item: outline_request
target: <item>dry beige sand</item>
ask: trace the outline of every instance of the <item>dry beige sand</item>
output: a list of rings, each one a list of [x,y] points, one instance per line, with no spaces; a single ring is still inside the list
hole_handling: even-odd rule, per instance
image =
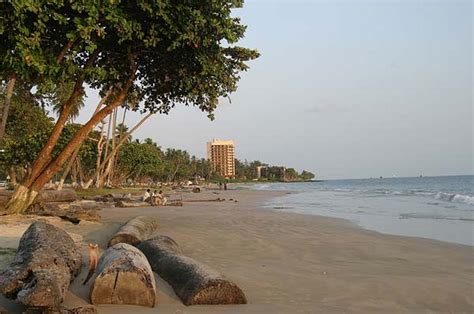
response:
[[[102,223],[83,223],[76,225],[51,218],[53,222],[70,232],[86,253],[86,242],[97,242],[105,249],[107,241],[123,222],[138,215],[158,216],[161,222],[160,233],[173,237],[187,255],[214,268],[238,284],[246,294],[250,304],[229,306],[184,306],[165,282],[157,277],[158,295],[155,308],[105,305],[98,306],[99,313],[313,313],[368,312],[385,313],[474,312],[474,252],[472,247],[424,239],[386,235],[361,229],[343,220],[314,216],[276,212],[260,208],[269,197],[278,196],[285,192],[230,190],[225,191],[206,191],[199,194],[183,193],[184,199],[194,199],[227,198],[225,202],[186,203],[183,207],[114,208],[102,209]],[[16,247],[19,237],[32,218],[22,218],[23,222],[11,221],[7,224],[4,217],[0,217],[0,247]],[[81,283],[87,272],[87,257],[84,253],[83,271],[72,284],[65,302],[65,306],[77,306],[87,304],[90,285],[85,286]],[[0,296],[0,307],[13,312],[23,309]]]

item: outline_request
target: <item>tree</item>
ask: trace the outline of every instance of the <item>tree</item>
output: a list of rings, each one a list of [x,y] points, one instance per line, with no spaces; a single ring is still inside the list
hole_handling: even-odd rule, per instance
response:
[[[298,172],[293,168],[286,168],[284,174],[284,180],[287,181],[293,181],[298,179]]]
[[[304,170],[303,170],[300,176],[301,179],[307,181],[312,180],[315,176],[314,174],[308,171]]]
[[[249,69],[245,62],[258,57],[257,51],[235,46],[236,42],[244,36],[245,26],[241,25],[239,19],[231,15],[232,9],[243,5],[241,0],[194,2],[182,0],[151,2],[116,1],[100,2],[90,0],[55,2],[35,0],[1,3],[0,12],[4,18],[0,22],[0,59],[4,60],[0,68],[1,79],[16,75],[17,79],[42,85],[57,81],[75,82],[71,93],[61,107],[60,114],[47,141],[33,164],[31,172],[13,194],[3,213],[18,213],[23,211],[31,204],[41,188],[59,171],[66,160],[87,137],[90,131],[116,108],[124,104],[132,96],[142,103],[136,110],[167,114],[176,104],[195,105],[212,118],[220,97],[228,97],[230,93],[236,90],[240,72]],[[113,90],[111,99],[83,125],[55,158],[51,158],[51,153],[54,149],[65,126],[82,95],[85,82],[103,94],[109,89]],[[13,34],[6,28],[14,24]]]
[[[2,152],[0,156],[0,162],[2,166],[9,174],[12,185],[17,185],[17,174],[22,176],[29,171],[37,153],[40,151],[48,136],[48,132],[52,129],[52,121],[44,112],[40,107],[36,106],[35,100],[33,96],[25,91],[26,87],[20,86],[12,96],[10,111],[6,126],[7,131],[1,143]]]
[[[157,174],[162,167],[162,154],[155,144],[131,142],[124,145],[121,150],[117,165],[117,172],[122,180],[125,180],[130,177],[133,177],[134,181],[138,182],[142,182],[157,176]]]

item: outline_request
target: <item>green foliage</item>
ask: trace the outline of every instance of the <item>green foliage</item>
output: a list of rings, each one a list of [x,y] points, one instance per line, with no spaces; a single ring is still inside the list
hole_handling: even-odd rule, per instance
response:
[[[124,145],[120,151],[117,166],[117,171],[124,173],[126,178],[131,177],[135,180],[139,181],[144,178],[154,178],[158,176],[163,165],[162,162],[162,153],[157,146],[148,143],[131,142]]]
[[[293,168],[288,168],[286,169],[285,170],[285,179],[290,181],[294,181],[298,179],[299,177],[298,172]]]
[[[0,162],[3,168],[14,166],[24,168],[28,167],[33,161],[45,142],[53,125],[51,120],[40,107],[35,105],[35,100],[32,94],[25,93],[21,86],[13,96],[6,127],[6,133],[4,138],[1,143],[1,148],[4,150],[0,156]]]
[[[311,180],[315,178],[315,175],[312,173],[308,171],[304,170],[303,170],[300,176],[301,179],[305,181]]]

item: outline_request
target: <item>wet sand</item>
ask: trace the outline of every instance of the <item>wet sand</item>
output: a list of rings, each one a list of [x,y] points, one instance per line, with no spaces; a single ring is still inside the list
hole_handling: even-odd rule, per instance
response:
[[[87,304],[90,284],[83,286],[82,282],[87,273],[87,261],[86,246],[88,242],[99,243],[102,249],[121,224],[138,215],[158,216],[161,223],[159,233],[170,236],[178,242],[185,254],[216,269],[239,285],[246,294],[250,304],[226,306],[184,306],[166,283],[157,276],[158,295],[155,309],[132,306],[98,305],[99,313],[300,313],[327,312],[472,312],[474,308],[474,252],[472,247],[424,239],[387,235],[361,229],[345,220],[315,216],[277,212],[261,208],[263,203],[270,198],[287,193],[272,191],[229,190],[225,191],[207,191],[198,194],[182,193],[185,200],[225,198],[225,202],[199,202],[185,203],[183,207],[111,208],[101,210],[102,223],[83,223],[76,225],[53,218],[49,219],[72,234],[83,250],[83,270],[72,284],[65,302],[66,307]],[[16,247],[22,230],[26,229],[28,222],[26,217],[24,223],[0,224],[0,247]],[[10,311],[22,311],[21,307],[0,296],[0,307]]]

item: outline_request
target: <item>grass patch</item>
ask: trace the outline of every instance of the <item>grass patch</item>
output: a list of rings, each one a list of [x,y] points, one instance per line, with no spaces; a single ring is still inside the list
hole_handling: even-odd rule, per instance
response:
[[[0,248],[0,256],[15,255],[16,251],[16,249],[12,248]]]

